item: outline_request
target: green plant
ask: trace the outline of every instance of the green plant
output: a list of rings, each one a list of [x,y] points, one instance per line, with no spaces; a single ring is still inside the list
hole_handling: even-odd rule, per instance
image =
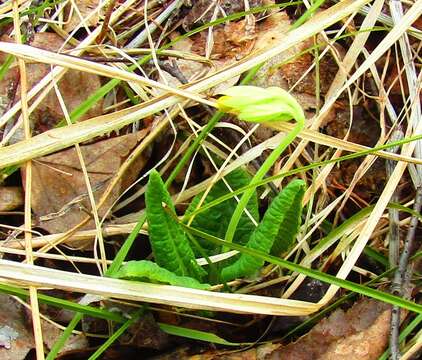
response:
[[[184,220],[191,224],[191,226],[195,228],[217,237],[224,238],[230,219],[237,205],[236,198],[231,198],[220,202],[215,206],[202,213],[191,217],[192,214],[198,209],[203,195],[204,194],[200,193],[194,197],[185,213]],[[221,180],[214,184],[201,205],[204,206],[214,201],[218,200],[223,196],[230,193],[229,186],[231,190],[235,191],[249,184],[251,180],[251,176],[245,171],[241,169],[237,169],[225,176],[225,182]],[[255,192],[249,201],[246,208],[249,213],[243,212],[235,234],[235,238],[239,244],[247,244],[250,235],[255,228],[255,224],[259,222],[258,198]],[[205,240],[198,238],[199,245],[206,251],[207,255],[213,255],[221,253],[221,247],[217,247]]]
[[[293,241],[299,229],[302,206],[302,201],[305,189],[305,183],[301,180],[295,180],[290,183],[277,196],[273,201],[266,212],[262,220],[252,233],[246,246],[248,248],[257,250],[268,254],[269,253],[280,255],[280,252],[289,248]],[[225,282],[239,277],[252,275],[263,266],[264,261],[248,254],[241,254],[239,258],[232,264],[224,268],[221,273],[221,280]]]
[[[305,184],[302,180],[294,180],[285,187],[274,199],[262,219],[255,228],[254,222],[259,220],[257,196],[255,186],[246,190],[239,203],[234,198],[224,201],[193,219],[191,226],[217,237],[226,236],[226,241],[231,242],[234,236],[237,243],[246,244],[247,248],[278,255],[289,248],[299,230]],[[148,223],[150,240],[156,264],[145,261],[133,261],[123,266],[115,276],[127,278],[139,278],[200,288],[198,280],[202,282],[207,272],[197,264],[194,251],[187,235],[177,219],[171,198],[158,172],[152,171],[150,175],[146,195],[146,215]],[[229,192],[229,188],[234,190],[260,181],[288,145],[302,128],[304,123],[304,116],[301,107],[293,97],[283,90],[275,87],[264,89],[252,86],[238,86],[225,91],[223,96],[217,102],[221,110],[234,113],[242,120],[256,122],[296,119],[298,124],[295,128],[270,155],[251,181],[247,172],[240,169],[232,172],[225,179],[230,187],[221,181],[217,182],[205,199],[205,204],[222,197]],[[216,280],[213,276],[209,278],[212,282],[217,280],[225,282],[236,278],[253,275],[263,266],[264,261],[247,254],[243,254],[223,262],[224,266],[219,272]],[[205,242],[192,239],[198,254],[215,254],[224,251],[224,247],[214,247]],[[202,193],[195,197],[185,214],[190,215],[199,204]],[[245,207],[249,214],[244,213]]]
[[[175,211],[171,198],[158,172],[152,171],[150,175],[146,195],[146,212],[149,229],[149,236],[156,263],[179,276],[188,276],[199,279],[204,278],[205,272],[196,262],[195,256],[185,233],[180,227],[172,215]]]
[[[303,128],[305,123],[305,117],[302,109],[294,97],[284,90],[276,87],[271,87],[264,89],[253,86],[239,86],[226,90],[223,94],[225,95],[218,100],[218,104],[221,110],[237,114],[240,120],[252,122],[287,121],[293,119],[296,121],[296,125],[293,129],[271,153],[257,172],[250,183],[253,185],[263,179],[275,162],[291,142],[293,141]],[[233,239],[235,232],[245,206],[255,191],[253,187],[244,192],[233,214],[226,232],[225,240],[230,243]]]
[[[120,269],[114,276],[119,278],[145,280],[195,288],[205,288],[209,286],[201,283],[207,272],[197,264],[194,253],[187,235],[177,219],[171,199],[158,173],[154,171],[150,173],[146,196],[146,209],[150,240],[156,264],[146,260],[136,261],[131,261],[124,265]],[[287,250],[293,242],[299,228],[302,209],[301,204],[306,184],[301,180],[294,180],[285,187],[274,199],[256,229],[248,217],[244,215],[238,232],[240,243],[246,243],[246,247],[260,251],[279,255],[281,251]],[[236,204],[235,199],[230,199],[203,213],[195,219],[192,226],[217,236],[224,234],[228,225],[228,220]],[[239,277],[250,276],[257,272],[264,262],[247,254],[241,255],[225,261],[217,280],[228,281]],[[228,179],[234,188],[244,185],[249,176],[242,170],[236,170]],[[229,191],[222,182],[218,182],[208,195],[205,201],[211,201]],[[204,248],[198,241],[199,253],[217,253],[221,251],[221,246]],[[253,216],[258,220],[258,207],[256,196],[249,205],[249,209]],[[192,200],[187,212],[195,207],[202,193]]]
[[[186,276],[180,276],[166,269],[159,266],[153,262],[145,260],[139,261],[128,261],[113,277],[124,279],[142,281],[146,279],[150,281],[161,283],[167,283],[171,285],[202,289],[208,289],[210,285],[199,283],[196,279]]]

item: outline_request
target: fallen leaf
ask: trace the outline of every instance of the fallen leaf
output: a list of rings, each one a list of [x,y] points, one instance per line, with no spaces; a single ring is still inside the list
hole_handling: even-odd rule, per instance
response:
[[[254,22],[252,26],[245,20],[241,20],[236,22],[230,22],[224,25],[216,26],[213,31],[213,42],[210,63],[201,62],[183,59],[177,59],[173,60],[181,74],[190,82],[192,81],[214,73],[234,63],[248,55],[252,50],[255,44],[255,40],[256,36]],[[174,50],[191,53],[203,56],[205,55],[208,36],[208,31],[203,31],[193,36],[176,42],[171,48]],[[208,95],[215,95],[226,89],[235,85],[241,76],[235,76],[235,77],[217,85],[208,91]],[[172,36],[173,39],[180,34],[174,32]]]
[[[67,12],[68,16],[64,28],[65,32],[71,32],[77,27],[83,27],[84,23],[88,27],[92,27],[97,25],[100,20],[100,17],[103,13],[104,6],[98,11],[94,11],[98,6],[101,0],[75,0],[71,1],[67,8]]]
[[[21,304],[20,304],[10,296],[0,294],[0,358],[3,360],[17,360],[24,359],[29,351],[35,346],[34,340],[31,329],[28,324],[24,322],[24,313]]]
[[[34,348],[35,344],[32,330],[31,319],[27,316],[29,314],[21,304],[12,297],[0,294],[0,359],[5,360],[18,360],[25,359],[30,350]],[[43,332],[43,339],[47,349],[51,349],[52,345],[56,342],[63,332],[62,330],[42,319],[41,320],[41,325]],[[84,335],[72,335],[60,352],[65,352],[70,350],[86,348],[89,344]]]
[[[340,309],[333,312],[329,317],[322,320],[311,330],[297,341],[285,346],[275,343],[268,343],[245,351],[233,353],[222,351],[210,351],[201,355],[187,356],[182,359],[197,360],[279,360],[351,360],[355,359],[364,360],[376,360],[385,350],[388,345],[391,305],[369,299],[364,299],[354,304],[352,308],[346,312]]]
[[[218,18],[236,13],[245,11],[245,0],[224,0],[217,2],[214,0],[198,0],[193,2],[192,8],[188,11],[182,22],[182,25],[185,30],[189,30],[209,22],[211,22],[215,11],[217,11],[217,18]],[[249,8],[259,7],[263,5],[264,1],[262,0],[248,0]]]
[[[213,46],[211,54],[212,65],[183,59],[176,59],[175,62],[183,76],[190,81],[209,75],[242,59],[247,55],[262,52],[281,43],[284,39],[291,25],[290,19],[286,12],[278,12],[272,14],[263,20],[251,25],[248,19],[230,22],[214,27],[213,34]],[[312,40],[307,40],[292,47],[267,61],[259,71],[253,81],[254,85],[264,87],[277,86],[289,91],[294,84],[293,94],[304,110],[313,110],[317,108],[317,100],[315,96],[315,71],[311,71],[303,80],[296,83],[299,79],[313,63],[313,55],[306,54],[291,60],[296,55],[314,45]],[[187,39],[176,42],[172,48],[179,51],[188,52],[204,56],[209,35],[207,29]],[[325,56],[320,63],[320,81],[322,93],[327,90],[337,70],[336,64],[332,62],[331,57]],[[240,80],[238,76],[214,87],[209,92],[210,97],[236,84]],[[268,130],[259,141],[263,141],[272,135],[274,131]],[[173,38],[179,34],[173,33]],[[314,114],[309,112],[308,117]]]
[[[32,188],[32,208],[36,218],[39,222],[39,226],[52,233],[63,232],[76,225],[90,213],[91,208],[80,163],[75,149],[71,148],[54,154],[37,159],[33,163]],[[112,178],[131,151],[146,134],[148,130],[143,130],[137,133],[121,136],[104,140],[91,144],[81,146],[81,150],[89,176],[90,183],[97,203]],[[114,189],[100,210],[98,215],[103,216],[105,212],[113,203],[124,189],[132,183],[145,163],[147,157],[139,156],[132,165],[130,169]],[[94,224],[92,220],[84,229],[93,228]]]
[[[242,59],[252,53],[259,52],[281,42],[290,26],[290,21],[286,12],[273,14],[260,22],[255,23],[255,19],[260,17],[260,13],[242,20],[232,21],[212,27],[213,34],[211,45],[210,64],[182,59],[174,60],[183,76],[190,81],[212,74]],[[207,45],[210,39],[208,30],[204,30],[186,39],[180,40],[173,45],[172,49],[184,52],[189,52],[203,57],[206,53]],[[214,2],[205,0],[195,2],[190,12],[184,19],[184,28],[190,28],[193,23],[208,22],[215,7]],[[278,76],[276,83],[272,84],[268,71],[269,67],[264,66],[264,71],[256,78],[261,78],[263,73],[265,74],[262,84],[256,84],[263,87],[278,86],[287,89],[289,84],[284,77]],[[223,1],[218,4],[227,15],[244,10],[244,0],[233,2]],[[219,84],[207,92],[211,96],[217,94],[237,83],[241,76],[236,76],[231,79]],[[305,109],[310,107],[316,108],[316,98],[304,94],[298,100]],[[250,8],[275,3],[271,0],[263,0],[261,1],[249,1]],[[288,51],[283,57],[284,60],[296,53],[297,49]],[[178,37],[179,33],[173,32],[172,39]],[[279,63],[269,60],[268,65]]]
[[[118,340],[121,345],[129,346],[133,346],[143,348],[149,348],[159,350],[163,349],[169,345],[170,341],[169,336],[161,330],[151,313],[147,313],[140,317],[135,323],[131,325],[123,335]]]
[[[240,20],[236,22],[230,22],[223,25],[216,26],[213,32],[213,41],[212,46],[211,59],[231,61],[241,59],[250,53],[254,46],[256,37],[254,22],[250,25],[250,21],[244,20]],[[193,36],[192,39],[193,43],[192,50],[196,54],[204,56],[209,35],[208,31],[203,31],[198,34]]]
[[[87,98],[87,95],[91,94],[101,87],[100,77],[96,75],[73,70],[69,70],[58,83],[59,90],[63,98],[69,113]],[[52,128],[65,116],[53,88],[44,99],[30,115],[31,125],[34,135]],[[19,70],[16,63],[9,70],[0,83],[0,115],[3,113],[15,103],[20,100]],[[36,33],[30,46],[56,52],[63,47],[63,41],[56,33]],[[49,73],[51,69],[50,65],[38,63],[26,62],[26,67],[28,78],[28,88],[30,89]],[[79,121],[101,115],[103,111],[103,104],[102,100],[95,103]],[[7,36],[0,37],[1,41],[15,42],[13,39]],[[18,141],[22,139],[23,133],[14,138],[12,142]],[[5,58],[5,54],[0,52],[0,64]],[[68,50],[69,46],[65,46],[63,50]],[[14,124],[9,124],[9,128]]]
[[[351,359],[368,360],[377,359],[381,355],[388,345],[388,341],[390,322],[390,305],[370,299],[365,299],[358,302],[350,309],[346,312],[340,309],[337,310],[328,317],[319,322],[311,331],[296,342],[280,348],[271,353],[266,359],[305,360],[311,359],[330,360],[347,360]]]
[[[63,330],[52,324],[46,321],[42,321],[43,339],[45,346],[50,350],[63,333]],[[83,335],[77,334],[79,335],[71,335],[59,352],[59,354],[64,354],[67,352],[85,349],[89,347],[89,343],[86,337]]]
[[[297,341],[284,347],[282,346],[265,358],[269,360],[282,358],[288,360],[293,359],[297,360],[318,359],[324,360],[339,359],[352,359],[367,360],[378,359],[388,345],[388,337],[390,329],[390,305],[370,299],[364,299],[353,305],[353,307],[346,312],[340,309],[335,310],[328,318],[321,321],[308,333]]]
[[[23,205],[24,201],[23,195],[22,188],[18,187],[2,187],[4,186],[0,187],[0,211],[10,211],[15,209]]]
[[[288,90],[294,86],[292,94],[297,97],[299,102],[305,99],[297,94],[307,94],[314,97],[316,90],[316,78],[315,69],[311,71],[301,80],[300,79],[303,75],[314,62],[314,55],[308,52],[300,56],[294,57],[315,45],[311,38],[293,46],[267,61],[257,74],[254,80],[255,85],[264,87],[275,86]],[[290,29],[291,22],[286,12],[279,12],[271,15],[258,25],[256,44],[254,52],[260,53],[283,42],[288,30]],[[328,89],[338,69],[337,65],[328,53],[320,60],[319,69],[319,83],[321,93],[325,93]],[[305,110],[311,107],[315,108],[316,100],[314,99],[313,104],[309,103],[310,99],[308,96],[305,103],[300,103]],[[323,38],[318,37],[318,42],[323,45],[318,51],[322,51],[325,47]],[[342,48],[337,50],[342,53]]]

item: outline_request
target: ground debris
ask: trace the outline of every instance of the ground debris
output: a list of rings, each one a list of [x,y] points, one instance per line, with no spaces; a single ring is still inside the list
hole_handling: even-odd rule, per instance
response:
[[[242,352],[214,351],[184,358],[191,360],[276,360],[280,359],[287,360],[348,360],[352,359],[367,360],[376,360],[387,347],[390,321],[390,305],[369,299],[359,300],[351,309],[345,312],[339,308],[328,317],[322,320],[311,330],[297,341],[285,346],[275,343],[268,343]]]
[[[76,225],[89,214],[91,208],[80,163],[75,149],[70,149],[37,159],[33,164],[32,193],[32,207],[39,226],[52,233],[63,232]],[[96,202],[105,190],[109,182],[131,151],[147,132],[144,131],[136,133],[108,139],[87,145],[81,146],[82,153],[89,176]],[[110,207],[124,189],[132,183],[144,165],[147,159],[140,156],[134,163],[124,177],[110,195],[99,213],[100,217]],[[94,228],[92,220],[85,228]]]
[[[321,94],[325,94],[331,84],[338,69],[338,67],[329,54],[326,55],[320,60],[318,78],[314,68],[308,72],[314,62],[314,54],[310,50],[315,44],[314,40],[310,39],[298,44],[270,59],[263,66],[259,71],[254,81],[255,85],[264,87],[273,86],[278,86],[287,90],[291,90],[294,95],[299,94],[307,94],[315,97],[318,80]],[[286,12],[279,12],[271,15],[259,24],[257,32],[258,34],[254,51],[259,53],[282,43],[291,25],[291,21]],[[317,41],[321,51],[326,47],[325,41],[319,36],[315,41]],[[298,100],[306,111],[309,107],[315,107],[316,99],[312,106],[302,101],[299,96]],[[338,52],[344,52],[339,47]]]
[[[100,20],[100,15],[102,15],[104,7],[102,7],[99,11],[95,11],[99,4],[100,4],[100,0],[74,0],[68,5],[67,10],[67,20],[63,29],[67,32],[71,32],[76,28],[82,26],[92,27],[97,25]]]
[[[350,142],[372,147],[376,144],[380,135],[380,131],[379,124],[371,117],[369,112],[363,107],[356,104],[353,108],[353,113],[351,114],[346,104],[342,102],[338,102],[327,119],[324,129],[328,135],[341,139],[346,139]],[[385,162],[379,158],[365,173],[358,181],[354,190],[355,199],[363,206],[365,201],[368,202],[375,196],[381,193],[386,180]],[[334,195],[343,192],[352,182],[361,163],[360,158],[341,162],[338,166],[334,167],[327,178],[327,182],[329,189]]]
[[[130,326],[125,334],[119,338],[119,344],[127,346],[134,346],[140,348],[149,348],[154,349],[161,350],[168,346],[170,342],[169,336],[160,329],[154,318],[151,313],[147,313],[138,319],[135,323]]]
[[[74,70],[68,70],[58,83],[58,87],[69,114],[86,99],[86,94],[92,94],[101,87],[100,77],[96,75]],[[34,135],[56,127],[60,120],[64,119],[64,115],[55,91],[52,89],[43,100],[32,112],[30,116],[31,125]],[[12,66],[0,82],[0,115],[13,106],[12,105],[20,100],[19,70],[18,66]],[[70,46],[64,46],[63,40],[56,33],[36,33],[30,45],[34,47],[55,52],[62,50],[69,50]],[[26,66],[28,81],[28,89],[31,89],[35,85],[51,71],[51,66],[46,64],[26,62]],[[101,99],[89,109],[79,120],[83,120],[103,114],[103,102]],[[23,132],[21,131],[10,140],[11,144],[23,139]],[[14,42],[13,39],[7,36],[0,37],[0,41]],[[3,133],[3,138],[14,124],[10,122]],[[0,52],[0,63],[5,60],[5,54]]]
[[[22,305],[12,297],[0,294],[0,359],[5,360],[21,360],[25,359],[30,350],[35,347],[34,337],[32,332],[32,328],[29,314]],[[43,338],[46,348],[49,350],[62,334],[62,330],[41,318],[41,324],[43,331]],[[62,348],[61,353],[77,349],[85,349],[88,345],[87,339],[82,335],[72,335],[66,345]]]
[[[193,5],[183,20],[182,25],[185,30],[191,29],[212,21],[215,12],[218,18],[236,13],[245,11],[245,0],[234,0],[236,1],[225,0],[217,2],[213,0],[198,0],[191,3]],[[262,0],[248,0],[249,8],[255,8],[263,5],[264,1]]]
[[[22,188],[14,186],[15,187],[7,187],[1,186],[0,189],[0,211],[9,211],[14,210],[19,207],[23,205],[24,201]]]

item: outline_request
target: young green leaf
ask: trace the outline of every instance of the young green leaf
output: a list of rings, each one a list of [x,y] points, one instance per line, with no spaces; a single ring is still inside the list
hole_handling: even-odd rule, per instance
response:
[[[224,201],[204,212],[197,215],[191,224],[192,227],[217,237],[223,238],[225,234],[231,217],[237,205],[236,198],[232,198]],[[236,243],[245,244],[248,240],[255,227],[252,221],[244,211],[241,218],[235,233],[235,239]],[[251,179],[247,172],[241,169],[236,169],[226,176],[225,179],[232,189],[235,190],[248,185]],[[202,205],[208,204],[209,202],[213,201],[230,192],[224,181],[220,180],[211,189]],[[259,221],[258,202],[256,192],[249,201],[247,207],[250,214],[257,222]],[[220,248],[202,239],[197,239],[201,247],[207,251],[209,256],[220,252]],[[186,212],[186,216],[195,211],[199,202],[202,197],[203,193],[194,197]]]
[[[273,246],[271,250],[271,255],[280,256],[284,252],[290,249],[294,242],[299,231],[301,223],[301,218],[303,207],[302,202],[305,191],[305,184],[298,181],[293,181],[292,187],[296,188],[291,193],[292,196],[285,210],[284,218],[280,224],[279,228],[279,232],[276,238]]]
[[[177,275],[170,271],[159,266],[153,262],[145,260],[138,261],[129,261],[118,270],[112,277],[123,279],[163,283],[178,286],[200,289],[209,289],[210,285],[201,283],[197,280],[191,277]]]
[[[280,226],[285,226],[289,220],[287,217],[291,215],[290,208],[296,205],[303,195],[305,184],[302,180],[292,180],[276,197],[272,202],[259,225],[251,235],[246,247],[266,253],[270,253],[274,246],[275,241],[279,234],[286,230]],[[221,281],[225,282],[237,278],[253,275],[257,270],[263,266],[264,261],[247,254],[241,254],[237,261],[222,270],[221,275]],[[277,244],[277,250],[282,248],[281,244]],[[288,229],[292,231],[294,227]]]
[[[154,170],[151,172],[146,192],[146,214],[148,225],[150,240],[155,260],[158,265],[180,276],[188,276],[201,280],[206,274],[205,270],[200,267],[196,262],[194,254],[187,238],[184,232],[174,218],[169,212],[176,212],[170,196],[158,172]]]
[[[218,344],[226,346],[247,346],[254,345],[254,343],[236,343],[230,342],[224,339],[213,333],[184,327],[161,323],[157,323],[161,330],[171,335],[183,337],[200,341],[203,341],[211,343]]]

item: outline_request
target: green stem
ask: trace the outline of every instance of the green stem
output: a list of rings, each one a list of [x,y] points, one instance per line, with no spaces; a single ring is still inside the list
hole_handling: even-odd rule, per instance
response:
[[[47,356],[45,360],[52,360],[56,359],[57,355],[59,352],[63,347],[77,325],[82,319],[83,315],[82,313],[76,313],[60,337],[54,344]]]
[[[126,330],[138,320],[140,316],[144,313],[145,309],[141,308],[136,313],[132,315],[131,319],[127,320],[124,324],[101,345],[88,359],[89,360],[93,360],[98,359],[98,357],[102,355]]]
[[[297,121],[296,126],[292,129],[278,146],[271,153],[257,172],[251,181],[251,185],[258,183],[261,181],[287,147],[296,137],[304,127],[305,123],[304,117],[299,119],[294,119]],[[252,187],[244,192],[232,216],[226,232],[225,241],[231,243],[233,240],[235,232],[243,211],[246,208],[247,204],[255,191],[255,187]],[[223,253],[229,249],[223,248]]]

